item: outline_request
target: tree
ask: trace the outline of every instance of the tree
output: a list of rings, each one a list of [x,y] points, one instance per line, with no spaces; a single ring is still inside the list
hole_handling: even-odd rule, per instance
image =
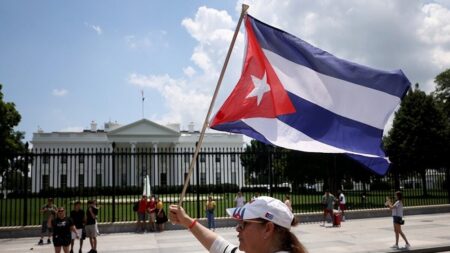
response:
[[[249,145],[246,146],[244,153],[241,157],[241,163],[245,168],[246,178],[250,184],[270,184],[274,174],[274,166],[278,172],[282,163],[279,161],[272,164],[274,152],[279,151],[280,148],[269,145],[256,140],[252,140]]]
[[[450,69],[447,69],[447,70],[443,72],[436,76],[435,80],[436,86],[436,90],[432,93],[433,95],[442,107],[442,108],[446,114],[448,120],[450,120]]]
[[[436,86],[436,90],[431,94],[435,97],[438,104],[445,114],[448,124],[447,134],[446,135],[447,139],[446,143],[450,143],[450,69],[448,69],[436,76],[435,80]],[[445,167],[450,170],[450,157],[446,156],[447,160],[445,162]],[[445,147],[447,148],[446,153],[450,153],[450,144]]]
[[[438,102],[439,105],[446,115],[448,125],[446,137],[447,137],[446,142],[450,144],[450,69],[448,69],[436,76],[435,80],[436,86],[436,90],[432,93]],[[446,182],[448,191],[450,196],[450,188],[449,184],[450,178],[450,156],[446,156],[445,164],[444,166],[446,169]],[[450,153],[450,145],[446,145],[445,153]]]
[[[422,178],[422,184],[423,194],[427,196],[426,181],[426,170],[432,168],[440,168],[445,156],[444,147],[447,145],[446,140],[447,123],[444,115],[442,111],[437,105],[436,100],[431,96],[420,90],[417,83],[415,89],[408,92],[395,115],[393,126],[385,140],[385,147],[388,155],[393,165],[393,171],[395,175],[407,175],[413,172],[419,173]]]
[[[19,123],[21,119],[21,116],[15,108],[15,104],[11,102],[3,102],[2,84],[0,84],[0,175],[3,181],[7,179],[9,173],[11,173],[11,164],[16,157],[18,153],[24,153],[26,149],[24,144],[22,141],[25,135],[21,132],[13,130]]]

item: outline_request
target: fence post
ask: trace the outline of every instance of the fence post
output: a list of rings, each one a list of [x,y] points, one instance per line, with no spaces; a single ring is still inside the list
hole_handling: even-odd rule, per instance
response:
[[[200,200],[199,183],[199,155],[197,155],[196,160],[196,179],[197,183],[196,181],[197,201],[197,218],[200,218]],[[196,147],[198,144],[198,142],[196,142]]]
[[[115,202],[115,194],[116,196],[115,189],[115,177],[116,179],[115,172],[115,147],[116,145],[114,141],[112,144],[112,150],[111,154],[112,158],[111,157],[112,166],[111,164],[112,172],[112,210],[112,220],[111,220],[114,224],[115,220],[115,211],[116,207]]]
[[[24,185],[23,189],[24,193],[24,199],[23,218],[23,226],[26,226],[28,222],[27,218],[28,210],[28,158],[28,149],[29,145],[27,141],[25,144],[25,154],[23,167],[24,177]]]
[[[448,204],[450,204],[450,168],[447,168],[446,175],[446,182],[447,190]]]
[[[273,185],[273,181],[272,183],[273,177],[273,160],[274,150],[273,148],[269,148],[268,157],[268,171],[269,191],[269,196],[273,197],[272,189]]]

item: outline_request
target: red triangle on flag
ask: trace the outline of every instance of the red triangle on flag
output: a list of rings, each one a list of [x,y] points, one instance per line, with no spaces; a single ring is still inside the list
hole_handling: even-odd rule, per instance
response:
[[[258,117],[261,118],[274,118],[280,115],[293,113],[296,111],[286,91],[283,87],[279,79],[267,58],[264,54],[255,36],[250,23],[247,19],[245,25],[246,27],[248,40],[243,72],[240,79],[232,92],[220,109],[212,121],[211,126],[226,122],[233,122],[241,119]]]

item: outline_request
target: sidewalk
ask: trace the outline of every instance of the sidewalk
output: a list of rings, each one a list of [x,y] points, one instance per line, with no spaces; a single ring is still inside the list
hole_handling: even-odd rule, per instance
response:
[[[300,224],[292,230],[306,247],[310,253],[316,253],[331,252],[335,253],[344,252],[400,252],[389,248],[394,244],[394,235],[391,216],[382,218],[372,218],[349,220],[343,222],[341,227],[332,227],[329,223],[323,228],[319,222]],[[161,233],[150,233],[142,234],[126,233],[102,234],[98,239],[98,252],[155,253],[172,253],[207,252],[195,238],[186,230],[174,230]],[[450,252],[450,213],[442,213],[440,214],[412,215],[405,217],[406,221],[403,230],[412,246],[409,252]],[[16,238],[12,239],[0,239],[0,253],[18,253],[31,252],[36,253],[53,252],[52,245],[37,246],[38,238]],[[218,228],[216,232],[232,242],[237,243],[236,232],[234,228]],[[83,247],[85,253],[89,250],[89,244],[86,240]],[[78,243],[74,248],[78,253]],[[400,246],[404,245],[402,240]]]

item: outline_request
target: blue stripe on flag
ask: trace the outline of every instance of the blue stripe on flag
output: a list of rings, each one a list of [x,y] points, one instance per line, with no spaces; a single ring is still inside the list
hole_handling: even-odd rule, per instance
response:
[[[408,80],[401,70],[391,71],[383,71],[374,69],[338,58],[332,55],[327,52],[315,47],[296,37],[279,29],[266,24],[254,18],[249,15],[254,32],[259,42],[261,47],[271,51],[295,63],[303,65],[323,74],[360,85],[381,91],[402,98],[406,93],[410,84]]]
[[[256,131],[252,128],[243,122],[239,120],[240,121],[229,122],[220,124],[213,127],[213,129],[221,131],[231,132],[234,133],[243,134],[247,136],[255,139],[264,143],[272,145],[272,143],[266,139],[263,135]]]
[[[385,175],[389,169],[390,165],[390,163],[385,159],[381,157],[367,157],[359,155],[353,154],[347,154],[349,153],[345,154],[352,159],[356,160],[358,162],[368,169],[374,171],[379,174],[381,175]]]
[[[385,156],[384,152],[380,149],[383,130],[340,116],[310,102],[288,92],[291,101],[296,109],[296,113],[276,117],[281,121],[314,139],[323,143],[343,149],[352,152],[370,154],[380,156]]]

